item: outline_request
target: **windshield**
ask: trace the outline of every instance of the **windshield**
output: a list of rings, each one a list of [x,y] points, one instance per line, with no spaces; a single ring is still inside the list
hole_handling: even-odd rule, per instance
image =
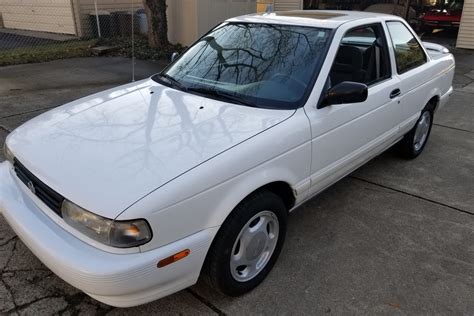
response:
[[[307,98],[326,53],[326,49],[330,41],[331,30],[325,29],[284,25],[231,23],[222,26],[214,30],[201,39],[190,48],[175,62],[160,74],[153,77],[153,79],[175,88],[213,98],[235,103],[252,106],[279,109],[293,109],[303,105]]]

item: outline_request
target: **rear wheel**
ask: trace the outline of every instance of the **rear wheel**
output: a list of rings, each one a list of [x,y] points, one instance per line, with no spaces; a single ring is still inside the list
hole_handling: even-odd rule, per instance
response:
[[[205,268],[208,283],[217,290],[229,296],[238,296],[250,291],[262,282],[271,270],[278,257],[285,239],[287,218],[287,211],[283,202],[278,196],[269,191],[261,191],[253,194],[237,206],[221,227],[213,243],[206,259]]]
[[[433,113],[431,109],[424,109],[414,127],[403,138],[398,145],[399,150],[402,156],[408,159],[413,159],[417,157],[423,150],[428,140],[431,131],[433,120]]]

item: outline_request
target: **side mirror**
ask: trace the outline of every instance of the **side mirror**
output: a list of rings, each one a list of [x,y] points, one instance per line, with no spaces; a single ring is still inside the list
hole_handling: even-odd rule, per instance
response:
[[[368,93],[367,85],[361,83],[348,81],[344,81],[327,90],[326,94],[318,108],[323,108],[323,107],[335,104],[354,103],[358,103],[366,101]]]
[[[179,55],[179,53],[177,52],[173,52],[170,59],[172,63],[173,62],[177,59],[177,58]]]

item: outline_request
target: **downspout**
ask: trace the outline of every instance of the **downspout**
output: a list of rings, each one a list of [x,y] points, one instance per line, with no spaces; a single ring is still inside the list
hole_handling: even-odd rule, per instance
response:
[[[99,18],[98,13],[97,0],[94,0],[95,11],[97,27],[98,35],[99,38],[101,38],[101,31]]]

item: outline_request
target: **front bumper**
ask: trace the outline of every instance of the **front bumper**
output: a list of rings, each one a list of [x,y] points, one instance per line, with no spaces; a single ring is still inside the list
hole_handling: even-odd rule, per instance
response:
[[[12,172],[12,165],[8,162],[0,163],[0,211],[18,236],[33,253],[50,269],[65,281],[94,298],[109,305],[120,307],[127,307],[143,304],[171,294],[194,284],[197,280],[208,249],[218,229],[217,227],[203,230],[178,241],[153,250],[141,253],[125,254],[114,254],[100,250],[78,239],[63,229],[49,218],[33,201],[16,177]],[[168,266],[161,268],[157,268],[157,262],[184,249],[190,249],[189,256]]]

